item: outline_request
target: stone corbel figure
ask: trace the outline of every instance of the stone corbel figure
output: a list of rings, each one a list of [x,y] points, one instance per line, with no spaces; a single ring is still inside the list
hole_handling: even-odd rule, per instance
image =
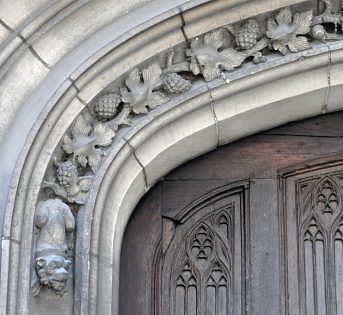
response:
[[[50,199],[39,203],[35,213],[34,222],[39,231],[34,250],[34,269],[31,281],[31,287],[34,296],[38,295],[42,286],[45,286],[53,291],[56,295],[63,296],[67,291],[68,271],[71,265],[71,261],[67,257],[68,247],[68,234],[75,230],[75,220],[70,207],[59,199]]]

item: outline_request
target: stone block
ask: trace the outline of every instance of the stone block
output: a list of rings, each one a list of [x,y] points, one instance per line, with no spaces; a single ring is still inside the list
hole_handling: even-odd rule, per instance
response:
[[[140,136],[128,140],[134,148],[138,159],[144,167],[147,178],[148,187],[150,187],[160,178],[179,165],[197,156],[214,149],[217,145],[216,122],[212,110],[208,93],[204,93],[179,107],[175,109],[175,116],[180,116],[179,118],[168,122],[165,117],[156,118],[154,122],[148,125],[140,132]],[[149,128],[153,129],[155,124],[163,127],[152,134],[151,137],[143,135],[150,133]],[[194,106],[193,110],[187,112],[187,107]]]
[[[43,11],[48,7],[59,1],[57,0],[13,0],[9,1],[0,1],[0,19],[1,19],[14,30],[17,30],[23,23],[27,22]]]
[[[26,51],[12,68],[2,78],[0,82],[0,145],[10,129],[12,123],[16,116],[17,112],[22,104],[29,96],[35,88],[37,88],[41,81],[45,78],[49,71],[28,49]]]
[[[286,122],[296,119],[310,117],[321,113],[325,98],[325,94],[327,86],[327,52],[311,58],[297,61],[290,64],[267,70],[262,73],[242,78],[212,90],[212,95],[214,103],[214,108],[219,124],[219,135],[220,143],[224,144],[254,133],[274,127]],[[252,83],[256,87],[250,87]]]
[[[51,66],[55,65],[61,58],[99,30],[103,28],[112,21],[126,14],[135,8],[149,2],[148,0],[140,1],[135,0],[122,2],[119,3],[115,0],[99,0],[97,1],[90,1],[79,9],[63,19],[63,23],[58,23],[38,40],[33,45],[34,48],[41,57]],[[53,43],[53,45],[48,45],[45,43]]]

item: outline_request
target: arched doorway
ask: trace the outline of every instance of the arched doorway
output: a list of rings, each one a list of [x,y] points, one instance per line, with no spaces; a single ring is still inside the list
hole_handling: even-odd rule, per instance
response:
[[[339,112],[293,123],[255,135],[222,147],[187,163],[168,174],[145,195],[136,208],[127,226],[122,246],[120,276],[120,314],[217,314],[342,314],[342,287],[339,280],[342,273],[342,185],[343,129],[341,125],[343,113]]]
[[[292,10],[299,13],[312,8],[317,13],[317,3],[299,0],[295,1],[227,1],[193,0],[171,1],[152,1],[133,12],[134,8],[121,19],[116,20],[115,10],[106,10],[114,14],[108,20],[99,15],[97,24],[89,15],[103,10],[107,6],[117,6],[117,1],[92,1],[80,11],[75,11],[76,19],[70,17],[59,33],[60,23],[48,23],[56,26],[64,48],[55,55],[53,64],[46,63],[42,69],[22,56],[25,63],[31,66],[24,69],[18,61],[8,77],[14,92],[3,105],[18,111],[6,123],[10,129],[1,153],[1,180],[6,181],[2,193],[8,200],[0,205],[3,216],[3,240],[1,252],[0,313],[23,314],[43,312],[42,305],[51,312],[85,314],[118,314],[119,265],[122,235],[131,213],[140,199],[160,178],[183,163],[227,143],[284,123],[342,109],[341,95],[342,41],[317,43],[309,50],[284,56],[277,54],[262,64],[239,68],[209,83],[199,77],[191,90],[172,99],[144,117],[137,119],[131,127],[120,130],[116,139],[108,149],[96,174],[85,205],[78,207],[75,264],[70,279],[75,279],[75,291],[70,289],[63,302],[59,299],[42,303],[30,293],[30,274],[34,261],[32,255],[35,238],[33,221],[38,201],[46,198],[41,188],[46,176],[57,170],[53,162],[56,151],[60,150],[64,135],[70,133],[76,119],[82,115],[95,99],[124,81],[128,72],[137,67],[141,69],[153,58],[180,44],[185,45],[190,39],[231,23],[241,24],[251,17],[266,18],[273,11],[297,4]],[[39,48],[35,37],[35,48],[32,52],[41,63],[51,53],[48,43],[57,41],[54,30],[41,39],[42,48],[48,48],[47,55]],[[204,194],[228,184],[224,182],[205,189]],[[32,81],[31,65],[42,75]],[[82,43],[67,35],[72,28]],[[80,28],[69,27],[76,20],[82,24]],[[87,21],[97,25],[97,31],[88,25]],[[196,195],[188,201],[201,202]],[[228,188],[230,198],[231,189],[240,189],[234,185]],[[37,308],[31,308],[33,301],[38,301]],[[227,281],[227,292],[233,292]],[[341,10],[337,0],[335,10]],[[199,223],[194,222],[195,231]]]

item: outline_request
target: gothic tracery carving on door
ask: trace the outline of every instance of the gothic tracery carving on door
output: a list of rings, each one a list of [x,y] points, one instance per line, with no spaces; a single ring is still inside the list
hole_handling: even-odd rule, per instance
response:
[[[286,302],[289,314],[323,315],[327,314],[334,315],[343,314],[343,285],[342,281],[343,269],[343,233],[342,189],[343,179],[342,165],[333,167],[329,164],[316,169],[311,169],[306,172],[287,178],[285,182],[286,202],[283,213],[286,225],[287,244],[286,259],[286,286],[290,299]]]
[[[245,284],[243,286],[245,270],[245,227],[244,190],[240,190],[214,203],[208,204],[194,214],[186,215],[186,221],[176,227],[174,237],[167,251],[162,271],[163,291],[163,314],[174,315],[191,315],[208,314],[219,315],[244,314],[244,296]]]

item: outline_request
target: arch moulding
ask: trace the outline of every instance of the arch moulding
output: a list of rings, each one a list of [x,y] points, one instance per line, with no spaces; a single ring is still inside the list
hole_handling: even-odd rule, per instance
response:
[[[343,36],[321,28],[323,35],[315,33],[314,26],[319,25],[313,17],[326,13],[340,17],[338,27],[342,27],[341,4],[332,1],[337,13],[328,13],[319,1],[282,0],[278,1],[193,1],[153,1],[131,9],[127,15],[109,17],[108,23],[61,56],[56,56],[46,61],[48,71],[20,104],[3,140],[0,156],[0,174],[5,188],[2,192],[3,225],[2,229],[0,314],[39,314],[40,303],[54,307],[59,303],[64,305],[58,310],[58,314],[118,314],[120,253],[123,234],[127,223],[137,203],[152,186],[170,171],[187,161],[237,139],[290,122],[343,109]],[[76,220],[76,239],[72,248],[73,264],[70,273],[75,278],[67,293],[56,300],[48,289],[34,298],[30,280],[35,269],[38,233],[35,224],[38,203],[51,197],[63,200],[72,210]],[[265,26],[268,18],[275,18],[281,11],[294,25],[297,20],[308,23],[307,30],[293,35],[306,35],[310,46],[293,48],[273,46],[277,41]],[[57,161],[74,163],[88,184],[76,197],[67,190],[55,192]],[[97,126],[101,126],[104,138],[94,143],[94,150],[102,150],[97,161],[82,160],[76,150],[67,148],[68,137],[71,144],[77,143],[77,126],[85,132],[83,136],[96,138]],[[236,39],[237,48],[232,49],[229,39],[237,37],[248,21],[253,17],[261,27],[261,33],[251,47]],[[115,117],[123,116],[119,124],[112,124],[110,119],[104,119],[94,107],[110,94],[109,103],[117,105]],[[225,60],[211,68],[201,53],[197,52],[197,40],[203,49],[216,48]],[[53,40],[59,30],[59,23],[51,24],[47,32],[37,31],[31,47],[39,49],[41,40]],[[84,4],[65,15],[66,22],[76,14],[81,20],[95,8]],[[181,67],[180,74],[169,76],[169,80],[181,80],[179,93],[166,86],[166,76],[177,71],[164,71],[177,66]],[[134,99],[135,88],[130,80],[144,88],[148,96],[142,108]],[[101,11],[102,1],[95,1],[95,7]],[[15,57],[20,61],[26,54],[19,54]],[[15,132],[22,123],[22,134]],[[184,58],[177,56],[180,51],[185,54]],[[128,127],[125,118],[132,121]],[[255,48],[259,42],[263,47]]]

